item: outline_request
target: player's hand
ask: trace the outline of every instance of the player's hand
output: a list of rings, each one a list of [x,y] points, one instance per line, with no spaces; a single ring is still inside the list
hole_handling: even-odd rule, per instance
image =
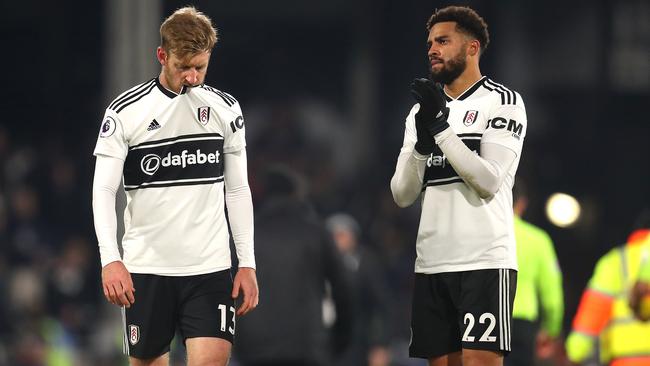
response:
[[[243,293],[243,300],[236,313],[239,316],[244,315],[253,310],[258,305],[259,299],[259,291],[257,282],[255,269],[251,268],[241,267],[235,276],[233,284],[232,298],[235,299],[239,297],[240,291]]]
[[[634,314],[639,320],[644,321],[650,321],[650,284],[642,281],[637,281],[634,285],[631,292],[630,291],[629,304],[630,308],[632,309]]]
[[[423,129],[427,131],[431,137],[432,137],[450,127],[447,121],[449,109],[446,105],[446,99],[442,87],[438,84],[434,84],[431,80],[423,78],[418,78],[413,80],[410,87],[410,92],[421,107],[415,117],[417,130]],[[418,142],[420,142],[420,131],[418,131]]]
[[[102,268],[102,279],[104,295],[110,303],[120,306],[130,307],[135,301],[134,295],[135,291],[130,273],[128,271],[121,261],[115,261],[108,264]]]
[[[417,152],[422,155],[429,155],[433,152],[435,144],[434,138],[430,134],[427,128],[421,119],[417,117],[420,112],[415,116],[415,124],[417,136],[417,140],[414,147]]]
[[[536,340],[536,354],[537,358],[542,359],[549,359],[555,356],[557,352],[559,347],[557,339],[552,337],[544,330],[540,330],[537,335]]]

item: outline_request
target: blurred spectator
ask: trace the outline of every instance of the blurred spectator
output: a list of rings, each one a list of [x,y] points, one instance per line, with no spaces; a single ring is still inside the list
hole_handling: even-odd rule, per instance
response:
[[[12,323],[12,335],[9,341],[12,353],[8,356],[10,365],[23,366],[66,366],[73,365],[73,347],[70,336],[57,320],[48,314],[44,303],[46,299],[45,281],[42,275],[32,269],[25,267],[14,271],[10,281],[8,294]]]
[[[46,190],[42,196],[44,217],[52,228],[54,235],[61,240],[74,233],[92,230],[92,213],[88,204],[91,200],[88,190],[80,190],[79,186],[85,186],[79,181],[78,168],[73,159],[58,152],[48,160],[47,175],[45,180]]]
[[[650,254],[650,216],[644,213],[636,225],[637,229],[629,237],[626,244],[612,249],[599,260],[581,300],[573,322],[572,330],[566,342],[567,355],[571,362],[582,363],[594,358],[599,358],[600,362],[613,366],[650,365],[650,323],[637,320],[628,302],[628,295],[639,274],[641,264]]]
[[[353,297],[355,304],[355,327],[351,335],[352,343],[350,349],[335,364],[342,366],[385,366],[390,364],[390,352],[388,348],[388,333],[387,326],[388,310],[387,287],[384,281],[384,269],[380,265],[375,253],[369,247],[362,245],[359,241],[361,234],[359,223],[350,215],[345,213],[337,213],[327,218],[326,224],[343,259],[345,267],[352,275]]]
[[[560,335],[562,324],[564,308],[562,281],[562,275],[552,241],[549,236],[544,230],[521,219],[528,205],[528,199],[525,183],[518,177],[513,189],[514,208],[514,225],[518,264],[517,288],[513,308],[512,335],[512,351],[504,361],[505,366],[533,366],[536,353],[536,342],[543,358],[550,358],[555,355],[559,345],[557,340]],[[541,323],[539,322],[540,304],[542,312]]]
[[[91,252],[94,248],[86,239],[79,235],[74,235],[66,239],[60,254],[53,266],[47,280],[47,298],[49,313],[55,316],[72,336],[79,349],[88,349],[88,336],[94,327],[95,313],[100,304],[101,296],[101,290],[97,285],[100,280],[99,276],[100,270],[96,264],[97,260],[91,257]]]
[[[42,269],[50,263],[52,259],[52,255],[51,246],[48,235],[51,231],[43,220],[41,212],[40,198],[37,191],[28,186],[20,186],[13,191],[10,198],[12,210],[9,217],[9,232],[10,248],[9,259],[14,265],[18,263],[25,264],[32,264]]]
[[[329,365],[333,356],[345,350],[349,343],[354,321],[352,317],[350,285],[342,260],[325,227],[305,200],[305,191],[295,174],[283,168],[274,168],[267,171],[260,181],[264,197],[256,216],[255,236],[258,279],[262,292],[257,310],[238,320],[234,351],[237,358],[244,366],[297,365]],[[326,329],[323,317],[323,302],[325,298],[327,283],[331,289],[336,311],[336,320],[331,330]]]

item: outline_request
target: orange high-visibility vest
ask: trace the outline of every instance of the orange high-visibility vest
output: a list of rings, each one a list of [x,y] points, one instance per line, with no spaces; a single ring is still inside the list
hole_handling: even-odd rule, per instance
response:
[[[601,361],[616,366],[650,365],[650,322],[641,322],[635,318],[629,306],[629,292],[637,278],[642,263],[650,257],[650,230],[644,230],[642,235],[636,232],[627,245],[613,249],[599,260],[593,275],[583,296],[574,319],[572,332],[567,339],[566,349],[570,360],[579,364],[592,356],[595,349],[595,340],[599,340]]]

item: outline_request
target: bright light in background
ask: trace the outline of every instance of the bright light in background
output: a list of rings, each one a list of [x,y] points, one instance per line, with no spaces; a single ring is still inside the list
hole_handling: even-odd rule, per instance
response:
[[[546,214],[551,223],[559,227],[566,228],[574,225],[579,218],[581,211],[581,207],[578,201],[573,197],[567,194],[561,193],[554,193],[548,198],[546,205]]]

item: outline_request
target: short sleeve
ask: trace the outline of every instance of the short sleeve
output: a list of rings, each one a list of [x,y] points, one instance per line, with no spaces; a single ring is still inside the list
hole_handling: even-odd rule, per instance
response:
[[[490,114],[487,128],[481,140],[481,143],[492,143],[504,146],[515,152],[517,156],[520,156],[524,139],[527,129],[527,120],[526,111],[521,96],[517,95],[518,104],[501,104],[493,109]]]
[[[225,134],[224,139],[224,153],[228,153],[238,151],[246,147],[245,134],[245,126],[244,119],[240,104],[237,101],[232,107],[235,116],[231,121],[227,121],[228,125],[224,127]]]
[[[125,160],[128,150],[128,144],[126,140],[123,126],[121,121],[115,112],[107,108],[100,129],[94,152],[95,156],[100,155],[104,155],[117,158],[123,160]]]

